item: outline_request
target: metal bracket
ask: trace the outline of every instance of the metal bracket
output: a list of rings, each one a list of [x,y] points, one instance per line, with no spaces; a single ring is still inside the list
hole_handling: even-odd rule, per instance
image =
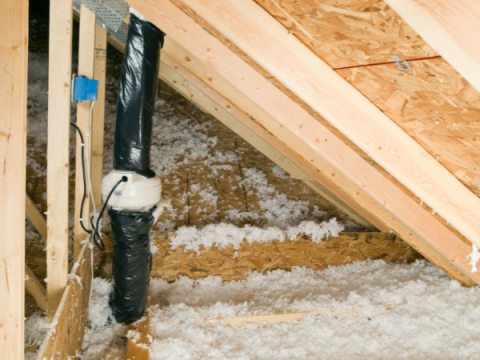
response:
[[[394,54],[391,54],[392,58],[396,61],[396,63],[400,69],[400,70],[404,71],[408,71],[412,69],[412,68],[409,63],[405,60],[403,60],[398,56]]]

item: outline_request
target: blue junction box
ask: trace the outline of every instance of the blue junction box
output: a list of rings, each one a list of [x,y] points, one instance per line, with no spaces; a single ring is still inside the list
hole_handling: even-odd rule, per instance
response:
[[[76,101],[82,102],[86,100],[97,100],[97,96],[98,80],[89,79],[84,76],[74,77],[73,90],[73,94],[72,98]]]

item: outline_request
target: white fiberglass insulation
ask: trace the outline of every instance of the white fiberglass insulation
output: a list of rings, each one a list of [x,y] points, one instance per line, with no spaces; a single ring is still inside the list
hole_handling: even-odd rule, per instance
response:
[[[427,261],[418,261],[413,264],[389,264],[380,260],[355,263],[316,272],[297,267],[290,272],[275,271],[264,274],[251,273],[245,281],[222,282],[218,276],[195,281],[182,277],[173,283],[155,279],[151,281],[151,310],[152,359],[429,359],[480,359],[480,290],[463,288]],[[314,241],[326,240],[344,229],[354,231],[359,229],[347,221],[336,220],[318,209],[310,211],[308,201],[292,201],[268,182],[264,172],[253,167],[246,167],[242,183],[258,196],[261,211],[248,213],[249,219],[265,219],[266,227],[236,227],[237,222],[245,217],[245,213],[232,208],[225,222],[211,226],[216,214],[206,216],[203,225],[196,228],[179,228],[174,221],[185,216],[188,207],[172,209],[171,219],[158,224],[156,230],[177,231],[178,235],[173,241],[173,246],[185,245],[187,249],[197,251],[200,245],[237,246],[244,237],[251,241],[268,241],[302,233],[312,234]],[[222,162],[238,160],[238,153],[213,151],[217,138],[207,136],[208,122],[200,123],[189,117],[175,115],[172,107],[159,98],[154,122],[152,155],[153,169],[169,184],[178,184],[180,179],[172,175],[179,164],[188,164],[201,157],[213,173],[223,167]],[[99,277],[94,283],[89,326],[86,330],[81,359],[125,359],[125,339],[118,338],[114,333],[108,299],[112,283]],[[29,66],[29,103],[28,136],[35,138],[35,148],[46,144],[46,100],[48,64],[46,55],[31,54]],[[210,325],[204,319],[257,313],[261,314],[283,311],[306,311],[313,311],[301,321],[269,326],[248,325],[240,328],[230,328],[221,323]],[[49,327],[44,317],[37,314],[26,320],[26,347],[40,342]],[[105,142],[111,144],[115,119],[115,105],[107,101]],[[214,187],[200,189],[192,186],[190,193],[198,193],[208,205],[218,200]],[[359,314],[349,313],[337,318],[333,316],[314,316],[320,309],[361,309]],[[28,149],[28,164],[40,177],[46,170],[32,160],[33,148]],[[104,172],[108,173],[112,166],[111,148],[106,151]],[[109,75],[107,82],[107,98],[117,85],[117,80]],[[38,236],[30,225],[27,230],[27,241],[38,241]],[[280,179],[289,176],[277,167],[273,170]],[[70,146],[73,155],[75,144],[73,135]]]
[[[222,282],[220,277],[209,277],[196,281],[183,277],[171,284],[159,279],[152,279],[151,287],[150,331],[154,340],[151,346],[151,359],[186,360],[193,359],[401,359],[480,359],[480,288],[462,288],[458,282],[451,280],[433,265],[424,260],[409,264],[390,264],[380,260],[355,263],[315,272],[304,268],[295,268],[290,272],[278,270],[264,274],[251,273],[245,281]],[[123,344],[114,336],[112,326],[103,324],[110,312],[107,294],[111,285],[107,280],[95,279],[94,286],[93,312],[90,316],[95,330],[87,330],[82,359],[122,359]],[[281,311],[306,311],[312,311],[303,320],[264,326],[250,324],[243,327],[231,328],[221,322],[213,325],[208,323],[204,319],[251,314],[263,314]],[[339,316],[314,316],[317,311],[328,310],[359,309],[360,313],[349,313]],[[387,310],[387,305],[392,305],[391,310]]]

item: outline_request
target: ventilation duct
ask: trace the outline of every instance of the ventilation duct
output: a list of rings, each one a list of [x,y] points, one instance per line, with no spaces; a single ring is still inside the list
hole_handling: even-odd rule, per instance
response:
[[[108,212],[111,220],[114,248],[112,259],[113,279],[113,292],[109,303],[117,322],[129,324],[139,319],[146,311],[148,289],[152,259],[150,250],[149,231],[161,211],[161,180],[150,167],[150,152],[152,132],[152,125],[160,59],[160,51],[164,41],[164,33],[152,24],[131,12],[125,56],[122,65],[118,92],[116,124],[114,142],[114,170],[102,180],[102,193],[104,202],[112,208]]]

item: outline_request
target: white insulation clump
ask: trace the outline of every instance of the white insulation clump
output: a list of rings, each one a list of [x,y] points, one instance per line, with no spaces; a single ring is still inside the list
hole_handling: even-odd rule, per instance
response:
[[[180,246],[185,246],[184,251],[193,251],[200,252],[200,245],[207,249],[213,246],[217,246],[221,249],[229,245],[233,245],[235,249],[239,249],[243,239],[253,244],[253,242],[266,243],[274,240],[285,241],[287,237],[294,240],[300,234],[310,235],[313,242],[318,243],[324,239],[328,240],[330,236],[337,237],[344,228],[344,226],[338,223],[335,218],[328,222],[324,222],[317,224],[312,221],[305,221],[296,226],[289,227],[286,232],[280,228],[274,227],[263,228],[246,226],[242,228],[237,227],[233,225],[224,223],[207,225],[201,229],[194,227],[182,227],[177,230],[176,236],[171,238],[171,247],[174,249]]]
[[[294,268],[291,272],[280,270],[264,273],[250,273],[245,281],[222,282],[221,278],[211,276],[197,281],[183,277],[172,283],[159,279],[152,279],[151,288],[150,332],[154,340],[151,349],[151,360],[220,359],[257,360],[330,359],[479,359],[480,350],[480,288],[464,288],[456,281],[450,279],[435,266],[424,260],[409,264],[394,264],[379,260],[354,263],[321,271],[315,271],[303,268]],[[265,326],[250,324],[242,327],[228,328],[224,322],[209,324],[205,319],[212,318],[271,313],[280,311],[312,311],[301,320]],[[358,313],[351,312],[336,317],[334,312],[330,315],[314,316],[319,310],[330,310],[358,309]]]
[[[471,273],[475,273],[478,271],[477,266],[477,264],[480,259],[480,253],[478,247],[474,244],[472,244],[472,252],[467,256],[466,260],[470,259],[469,265],[473,266],[472,267]]]
[[[114,326],[117,325],[113,317],[111,309],[108,303],[110,294],[112,290],[112,283],[107,280],[99,278],[94,278],[92,285],[92,296],[89,309],[89,322],[85,332],[82,347],[82,360],[89,360],[106,359],[104,360],[124,359],[126,348],[126,340],[115,335]]]

